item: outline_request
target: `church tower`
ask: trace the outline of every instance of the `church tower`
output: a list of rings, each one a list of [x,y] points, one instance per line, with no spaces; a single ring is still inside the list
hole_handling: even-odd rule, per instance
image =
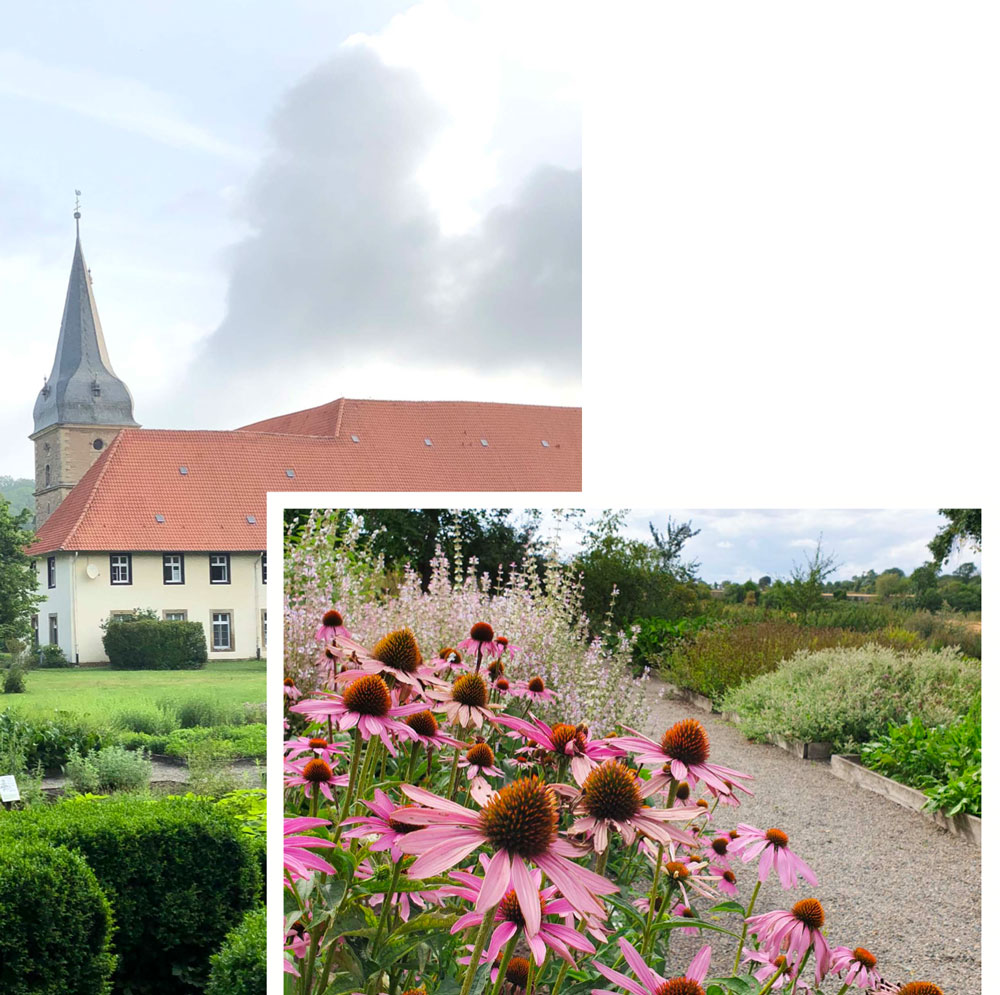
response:
[[[76,244],[55,358],[51,373],[38,395],[34,408],[34,431],[30,437],[35,447],[35,491],[36,529],[42,525],[121,429],[127,427],[139,427],[133,416],[133,399],[125,383],[116,376],[110,362],[93,294],[89,272],[84,261],[79,234],[80,212],[74,214],[76,221]]]

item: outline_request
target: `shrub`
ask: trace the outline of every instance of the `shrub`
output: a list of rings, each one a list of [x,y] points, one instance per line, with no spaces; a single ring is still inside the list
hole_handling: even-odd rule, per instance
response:
[[[180,723],[176,711],[167,704],[150,704],[144,705],[135,705],[117,712],[112,716],[111,724],[114,729],[155,735],[160,734],[167,734],[178,728]]]
[[[726,693],[722,708],[736,712],[742,720],[741,730],[750,738],[763,738],[769,733],[810,741],[830,741],[840,749],[869,740],[886,730],[890,722],[902,722],[912,715],[932,724],[947,722],[966,712],[979,695],[980,667],[954,650],[902,652],[872,644],[859,648],[831,648],[813,652],[800,652],[774,670]]]
[[[134,995],[179,995],[200,989],[207,978],[210,954],[218,949],[225,936],[255,902],[259,886],[259,872],[254,853],[236,821],[209,802],[183,799],[148,800],[114,799],[80,804],[64,803],[12,813],[0,820],[0,848],[15,838],[32,838],[67,847],[84,856],[110,900],[118,926],[115,946],[120,960],[114,977],[116,990]]]
[[[213,955],[211,972],[204,995],[264,995],[266,987],[266,909],[262,906],[247,914],[240,925],[227,936],[218,954]]]
[[[12,664],[4,675],[3,688],[5,694],[11,694],[24,693],[26,689],[25,668],[20,664]]]
[[[265,901],[266,865],[266,790],[263,786],[256,788],[242,788],[231,791],[219,798],[217,804],[218,808],[230,813],[240,824],[243,832],[250,841],[258,860],[261,876],[261,885],[260,900]]]
[[[16,736],[23,745],[25,764],[29,767],[40,766],[45,769],[58,769],[68,758],[70,751],[74,748],[82,755],[102,746],[102,734],[87,721],[69,712],[56,710],[54,719],[25,719],[10,711],[0,712],[0,742],[7,736]]]
[[[929,727],[916,715],[903,724],[891,723],[885,733],[861,747],[861,759],[866,766],[884,775],[925,792],[928,796],[927,809],[942,810],[948,817],[964,812],[981,817],[981,765],[982,728],[980,703],[976,702],[967,715],[952,723]]]
[[[0,990],[7,995],[104,995],[109,992],[114,959],[109,950],[113,925],[111,907],[93,872],[80,856],[64,848],[24,841],[6,842],[0,848]]]
[[[779,663],[800,651],[812,651],[833,647],[859,647],[873,643],[896,649],[914,648],[919,641],[915,634],[899,627],[890,628],[871,633],[842,628],[806,626],[784,619],[745,624],[717,624],[698,631],[694,638],[679,645],[662,661],[661,672],[666,679],[719,700],[727,690],[755,677],[773,671]]]
[[[169,706],[176,714],[179,727],[185,729],[199,727],[207,727],[242,724],[246,713],[242,706],[227,704],[217,698],[200,695],[170,702]]]
[[[83,757],[73,749],[66,763],[66,775],[74,790],[81,793],[107,792],[117,790],[135,790],[148,786],[152,771],[152,766],[146,753],[131,751],[120,745],[110,745]]]
[[[114,740],[121,746],[128,750],[135,750],[144,749],[153,754],[166,754],[169,738],[168,734],[155,734],[126,731],[118,732]]]
[[[638,619],[635,624],[639,626],[633,650],[633,659],[638,664],[651,665],[681,643],[693,639],[696,633],[710,622],[709,616],[702,615],[691,618],[684,618],[672,621],[662,618],[648,618]]]
[[[191,791],[199,795],[218,798],[240,787],[245,786],[245,779],[239,774],[231,769],[232,753],[229,745],[221,741],[209,737],[200,740],[191,745],[185,755],[188,768],[188,781]]]
[[[202,625],[196,622],[164,621],[144,618],[131,621],[112,621],[107,624],[103,642],[112,669],[194,669],[203,667],[207,659],[207,650]]]
[[[37,666],[45,668],[64,668],[74,666],[74,663],[68,659],[62,649],[56,644],[48,644],[46,645],[37,647],[34,656]]]
[[[177,757],[187,757],[197,746],[207,743],[214,743],[219,756],[229,759],[248,758],[264,758],[266,754],[266,727],[261,724],[249,726],[224,726],[205,728],[180,729],[168,735],[165,753]]]

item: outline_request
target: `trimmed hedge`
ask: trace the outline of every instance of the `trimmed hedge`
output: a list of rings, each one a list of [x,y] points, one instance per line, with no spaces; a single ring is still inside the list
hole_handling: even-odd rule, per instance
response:
[[[203,667],[207,661],[207,650],[202,623],[143,619],[129,621],[114,621],[107,624],[103,642],[112,669],[195,669]]]
[[[256,903],[261,881],[257,856],[235,819],[209,802],[189,799],[124,800],[69,802],[11,813],[0,820],[0,848],[16,837],[37,839],[68,847],[85,858],[111,902],[118,925],[115,947],[120,959],[114,978],[114,991],[136,995],[179,995],[201,991],[207,978],[210,957],[244,913]]]
[[[266,985],[266,909],[262,906],[247,914],[240,925],[228,935],[219,953],[212,956],[212,968],[205,995],[265,995]]]
[[[65,848],[25,841],[3,841],[0,845],[0,990],[7,995],[107,995],[115,960],[109,951],[113,927],[111,907],[94,874],[81,857]]]

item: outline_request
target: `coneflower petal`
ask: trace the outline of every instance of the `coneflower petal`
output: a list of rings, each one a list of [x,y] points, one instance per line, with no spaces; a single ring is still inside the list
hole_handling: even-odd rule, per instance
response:
[[[537,934],[541,923],[541,912],[539,896],[523,859],[518,856],[514,856],[511,865],[511,871],[510,875],[522,914],[525,920],[525,928],[529,938]]]
[[[461,833],[460,837],[450,842],[433,847],[418,857],[407,873],[410,878],[421,878],[430,877],[454,866],[482,844],[482,836],[477,833]]]
[[[489,860],[475,909],[479,912],[485,912],[497,905],[509,888],[511,876],[510,857],[506,851],[500,850]]]
[[[642,958],[638,951],[623,937],[619,942],[620,949],[626,961],[632,969],[639,981],[647,987],[650,992],[654,992],[665,980],[651,970]]]
[[[617,985],[625,989],[633,995],[653,995],[656,986],[646,989],[632,979],[594,960],[593,964],[603,975]],[[597,995],[605,990],[593,990],[592,995]],[[606,995],[617,995],[610,992]]]

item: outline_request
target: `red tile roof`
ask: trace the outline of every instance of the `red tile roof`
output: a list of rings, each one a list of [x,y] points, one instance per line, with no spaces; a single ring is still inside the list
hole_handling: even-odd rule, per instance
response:
[[[59,550],[100,551],[231,551],[264,549],[267,491],[575,491],[581,488],[581,409],[466,402],[392,402],[345,400],[260,422],[235,431],[122,430],[42,527],[28,552],[34,556]]]

